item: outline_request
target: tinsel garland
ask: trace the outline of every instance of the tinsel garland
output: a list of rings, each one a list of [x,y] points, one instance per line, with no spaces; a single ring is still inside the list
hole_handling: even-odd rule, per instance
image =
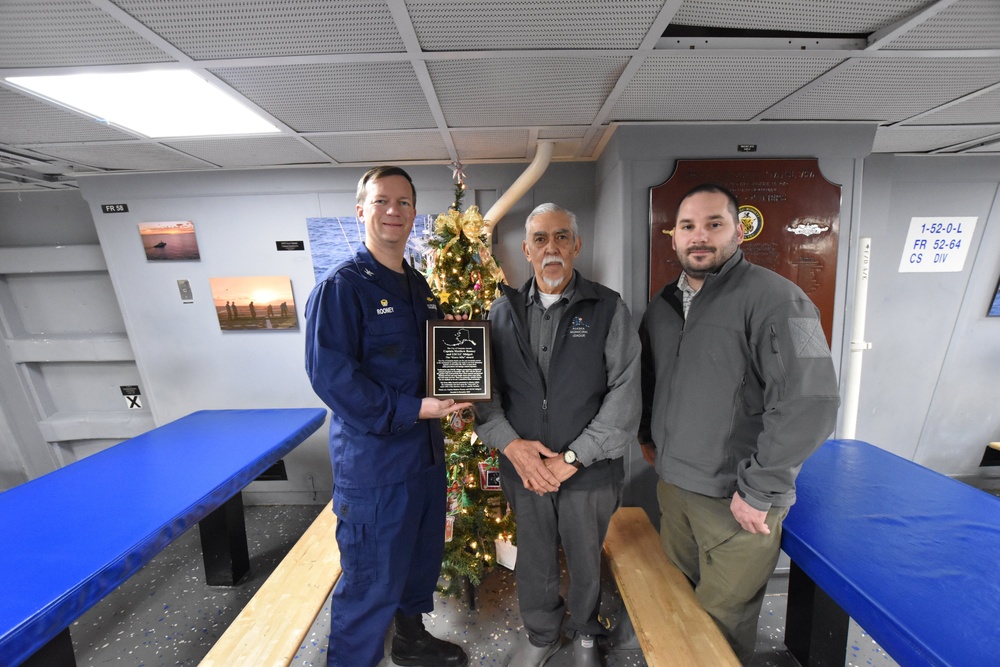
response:
[[[426,277],[446,313],[467,315],[471,319],[482,319],[497,294],[498,285],[504,281],[504,273],[491,254],[485,229],[485,223],[477,206],[471,206],[462,214],[455,208],[437,216],[434,225],[434,235],[429,242],[429,249],[426,259]]]

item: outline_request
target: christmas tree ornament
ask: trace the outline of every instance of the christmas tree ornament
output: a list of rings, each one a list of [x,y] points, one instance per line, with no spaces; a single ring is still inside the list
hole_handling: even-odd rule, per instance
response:
[[[442,566],[442,577],[447,583],[444,592],[456,596],[461,594],[466,583],[475,588],[497,562],[496,543],[507,544],[515,538],[516,530],[513,514],[509,512],[499,484],[499,453],[485,446],[474,432],[474,413],[470,409],[441,420],[445,438],[448,494],[448,512],[445,518],[447,539]],[[445,313],[466,316],[470,319],[483,319],[498,294],[498,286],[506,280],[490,249],[490,237],[478,208],[472,205],[462,213],[462,201],[466,192],[463,167],[455,162],[452,166],[456,181],[454,202],[449,210],[437,216],[426,241],[425,276]]]

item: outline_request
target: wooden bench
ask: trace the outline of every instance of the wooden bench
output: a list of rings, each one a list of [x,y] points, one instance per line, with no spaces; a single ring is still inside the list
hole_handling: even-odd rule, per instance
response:
[[[331,502],[323,510],[200,663],[201,667],[272,667],[287,666],[299,650],[305,637],[314,623],[341,573],[339,552],[335,537],[336,521]]]
[[[657,531],[642,508],[622,507],[613,516],[605,542],[604,551],[633,625],[647,663],[651,667],[675,666],[680,667],[738,667],[740,663],[718,626],[698,602],[691,584],[682,572],[673,565],[663,552]]]
[[[994,567],[1000,557],[1000,499],[869,444],[855,440],[829,440],[804,463],[797,482],[797,499],[783,525],[782,547],[791,558],[785,644],[802,666],[845,665],[848,620],[852,618],[900,665],[965,667],[998,664],[997,623],[1000,618],[1000,581]]]
[[[68,626],[196,523],[200,523],[207,580],[214,585],[234,584],[247,572],[249,560],[242,509],[241,490],[320,427],[327,417],[325,408],[298,409],[216,410],[195,412],[0,494],[0,592],[0,665],[6,667],[25,663],[47,667],[76,664]]]

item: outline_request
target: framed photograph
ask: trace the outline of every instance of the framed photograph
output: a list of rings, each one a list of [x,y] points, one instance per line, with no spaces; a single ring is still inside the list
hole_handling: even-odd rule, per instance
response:
[[[987,314],[988,317],[1000,317],[1000,284],[998,284],[997,288],[994,293],[992,301]]]
[[[254,277],[228,277],[210,278],[211,291],[217,317],[222,330],[265,331],[290,330],[298,329],[297,316],[290,278],[286,276],[258,276]]]
[[[353,256],[358,247],[364,243],[364,223],[356,217],[353,207],[349,216],[306,218],[315,278],[318,282],[327,271]],[[433,226],[435,215],[417,214],[406,248],[405,255],[406,262],[416,266],[422,262],[426,243],[423,238]]]
[[[495,463],[483,461],[478,464],[480,475],[480,489],[485,490],[497,491],[501,490],[500,479],[500,472]]]
[[[451,398],[457,401],[487,401],[492,399],[491,387],[492,383],[490,340],[490,321],[477,320],[435,320],[427,322],[427,395],[441,399]]]
[[[200,260],[200,254],[193,222],[189,221],[172,221],[170,222],[155,222],[139,223],[138,228],[147,260]]]

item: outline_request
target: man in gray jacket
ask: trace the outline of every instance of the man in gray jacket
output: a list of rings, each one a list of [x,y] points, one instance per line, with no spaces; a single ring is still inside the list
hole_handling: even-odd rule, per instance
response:
[[[563,616],[569,610],[567,629],[574,638],[574,658],[576,667],[597,667],[601,663],[593,637],[604,630],[598,620],[601,550],[611,516],[620,504],[624,475],[622,456],[634,439],[640,412],[640,345],[626,305],[614,291],[583,278],[572,266],[582,246],[574,214],[553,204],[542,204],[528,216],[523,250],[535,273],[518,291],[504,285],[504,294],[490,307],[491,342],[494,359],[494,401],[477,405],[477,433],[488,446],[501,450],[501,486],[516,515],[518,556],[515,568],[520,611],[528,635],[510,660],[511,667],[539,667],[560,648]],[[560,596],[559,544],[565,552],[570,579],[566,603]]]
[[[839,404],[838,384],[818,310],[800,288],[774,272],[748,263],[739,247],[744,237],[736,197],[723,187],[705,183],[684,195],[678,208],[672,242],[684,272],[651,300],[641,323],[643,410],[639,438],[645,460],[657,467],[657,494],[661,511],[661,540],[664,551],[692,582],[699,600],[720,626],[744,665],[753,657],[759,615],[767,582],[779,556],[782,521],[795,499],[795,480],[803,461],[832,433]]]

